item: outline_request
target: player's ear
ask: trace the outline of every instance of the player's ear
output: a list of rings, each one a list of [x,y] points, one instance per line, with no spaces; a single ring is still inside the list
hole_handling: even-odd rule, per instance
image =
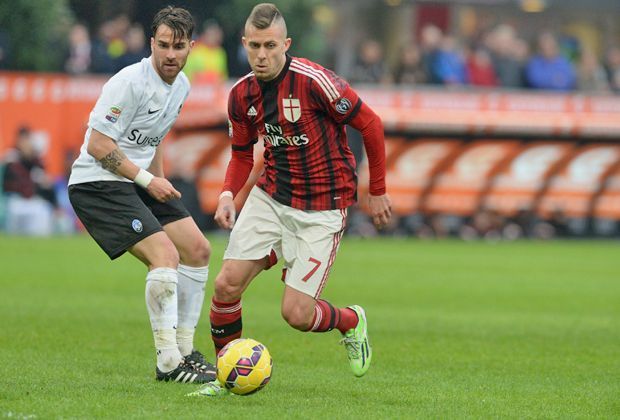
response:
[[[194,46],[195,44],[195,40],[191,40],[189,44],[190,51]]]
[[[154,37],[151,37],[150,39],[150,43],[151,53],[155,52],[154,51],[155,42]]]
[[[245,47],[247,47],[247,40],[245,36],[242,36],[241,41],[242,41],[242,45]]]
[[[290,38],[286,38],[285,40],[284,47],[285,53],[290,48],[292,41],[292,39]]]

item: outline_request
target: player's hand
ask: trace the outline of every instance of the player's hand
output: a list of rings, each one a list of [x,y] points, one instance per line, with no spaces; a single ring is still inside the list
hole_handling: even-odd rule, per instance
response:
[[[161,202],[166,202],[173,199],[177,198],[181,198],[181,193],[173,187],[171,183],[167,179],[160,177],[154,177],[147,186],[146,190],[152,197]]]
[[[220,198],[215,214],[214,218],[217,223],[221,228],[228,229],[232,229],[235,222],[236,215],[236,211],[233,198],[226,196]]]
[[[374,224],[378,229],[382,229],[384,227],[389,223],[391,216],[392,211],[391,208],[391,201],[388,195],[384,193],[384,195],[377,196],[369,195],[368,201],[372,219]]]

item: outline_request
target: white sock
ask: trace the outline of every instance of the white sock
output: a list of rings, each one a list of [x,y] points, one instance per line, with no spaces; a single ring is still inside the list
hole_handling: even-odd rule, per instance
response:
[[[193,343],[194,333],[200,316],[205,294],[205,288],[208,276],[208,266],[200,267],[191,267],[180,263],[177,270],[178,274],[178,284],[177,288],[178,300],[178,325],[176,339],[179,350],[183,356],[189,355],[193,349]]]
[[[146,305],[150,320],[153,333],[157,357],[157,366],[161,372],[167,372],[176,368],[183,359],[177,347],[176,339],[177,315],[177,270],[170,268],[156,268],[147,273],[145,292]]]

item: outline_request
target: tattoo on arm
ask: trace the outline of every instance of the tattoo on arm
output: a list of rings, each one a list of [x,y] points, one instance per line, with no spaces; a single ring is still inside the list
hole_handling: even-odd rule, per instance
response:
[[[122,161],[127,157],[119,149],[115,149],[100,160],[100,162],[103,168],[113,173],[116,173],[117,168],[121,165]]]

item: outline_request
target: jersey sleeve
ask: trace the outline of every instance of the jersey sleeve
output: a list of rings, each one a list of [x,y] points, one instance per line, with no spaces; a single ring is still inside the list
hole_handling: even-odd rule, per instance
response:
[[[101,94],[89,118],[89,126],[115,140],[119,140],[131,123],[138,109],[139,102],[141,98],[134,83],[126,79],[113,77],[104,86]]]
[[[348,124],[357,114],[361,105],[361,100],[355,91],[349,85],[346,81],[330,70],[325,69],[314,79],[312,96],[319,102],[319,106],[335,121],[340,124]]]
[[[231,139],[233,150],[245,150],[252,149],[254,144],[257,142],[257,132],[256,127],[253,126],[246,116],[242,107],[242,101],[236,97],[237,93],[233,90],[229,95],[228,104],[228,114],[229,136]]]
[[[228,115],[229,135],[232,145],[232,152],[231,159],[228,165],[223,186],[221,191],[231,191],[235,196],[246,182],[250,174],[253,167],[253,147],[257,140],[257,130],[245,116],[241,99],[236,98],[234,88],[229,95],[228,106]]]

